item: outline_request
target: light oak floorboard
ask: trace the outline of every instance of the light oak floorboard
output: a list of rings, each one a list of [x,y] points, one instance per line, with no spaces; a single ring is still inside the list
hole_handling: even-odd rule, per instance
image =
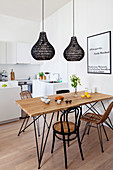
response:
[[[37,170],[38,168],[36,149],[34,133],[33,125],[32,125],[22,134],[18,137],[17,134],[22,122],[21,120],[19,121],[3,125],[0,125],[0,170]],[[101,152],[99,141],[98,137],[97,130],[94,128],[91,129],[90,134],[85,136],[83,141],[82,146],[84,157],[84,161],[82,161],[79,150],[77,140],[70,142],[70,147],[68,148],[67,146],[68,166],[68,170],[109,170],[107,169],[112,170],[113,168],[113,131],[110,129],[106,127],[106,130],[109,138],[109,142],[107,142],[104,134],[102,132],[103,136],[104,153]],[[43,159],[41,165],[41,169],[44,170],[64,170],[64,158],[63,145],[62,141],[56,139],[55,147],[54,150],[53,154],[49,153],[51,152],[52,138],[52,127],[50,133]],[[80,135],[82,135],[85,124],[83,122],[81,125],[80,131]],[[40,121],[40,129],[42,133],[43,125],[43,118],[41,118]],[[54,122],[56,121],[56,117],[54,117]],[[39,139],[39,144],[41,140],[41,136]],[[46,117],[50,118],[50,114]]]

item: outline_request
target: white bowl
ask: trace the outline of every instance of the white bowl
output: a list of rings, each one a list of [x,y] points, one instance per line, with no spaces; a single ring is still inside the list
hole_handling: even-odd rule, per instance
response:
[[[47,104],[51,103],[50,102],[50,99],[46,99],[45,102]]]
[[[41,96],[41,101],[44,102],[45,102],[46,99],[47,101],[48,97],[46,96],[42,97]]]

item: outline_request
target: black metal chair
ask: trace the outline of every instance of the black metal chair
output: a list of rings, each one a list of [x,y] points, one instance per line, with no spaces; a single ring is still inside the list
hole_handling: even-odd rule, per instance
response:
[[[58,90],[57,89],[56,94],[69,93],[71,92],[67,89],[63,89],[65,90]],[[59,118],[59,110],[57,113],[57,122]]]
[[[69,110],[64,111],[60,117],[60,121],[55,123],[53,126],[53,139],[51,153],[53,153],[54,146],[55,142],[55,137],[56,137],[61,140],[63,140],[64,149],[65,163],[65,167],[67,170],[67,161],[66,144],[66,140],[68,143],[68,147],[69,145],[69,141],[71,141],[77,138],[78,140],[78,141],[80,152],[82,159],[83,161],[84,159],[82,151],[80,139],[79,135],[80,119],[80,118],[82,114],[82,108],[80,107],[74,107],[72,108],[67,109]],[[72,122],[68,121],[69,117],[72,113],[74,114],[74,122]],[[64,121],[64,116],[66,119],[66,121]],[[73,111],[75,112],[71,112],[72,111]],[[67,135],[67,139],[66,137]]]

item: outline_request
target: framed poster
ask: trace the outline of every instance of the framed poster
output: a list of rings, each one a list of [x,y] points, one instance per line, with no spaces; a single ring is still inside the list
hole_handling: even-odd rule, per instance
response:
[[[88,73],[99,74],[111,74],[111,31],[106,32],[102,33],[87,37],[87,69]]]

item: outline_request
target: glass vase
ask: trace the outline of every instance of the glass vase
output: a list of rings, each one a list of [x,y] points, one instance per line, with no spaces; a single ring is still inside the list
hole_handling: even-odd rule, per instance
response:
[[[74,96],[76,97],[77,95],[77,85],[75,88]]]

